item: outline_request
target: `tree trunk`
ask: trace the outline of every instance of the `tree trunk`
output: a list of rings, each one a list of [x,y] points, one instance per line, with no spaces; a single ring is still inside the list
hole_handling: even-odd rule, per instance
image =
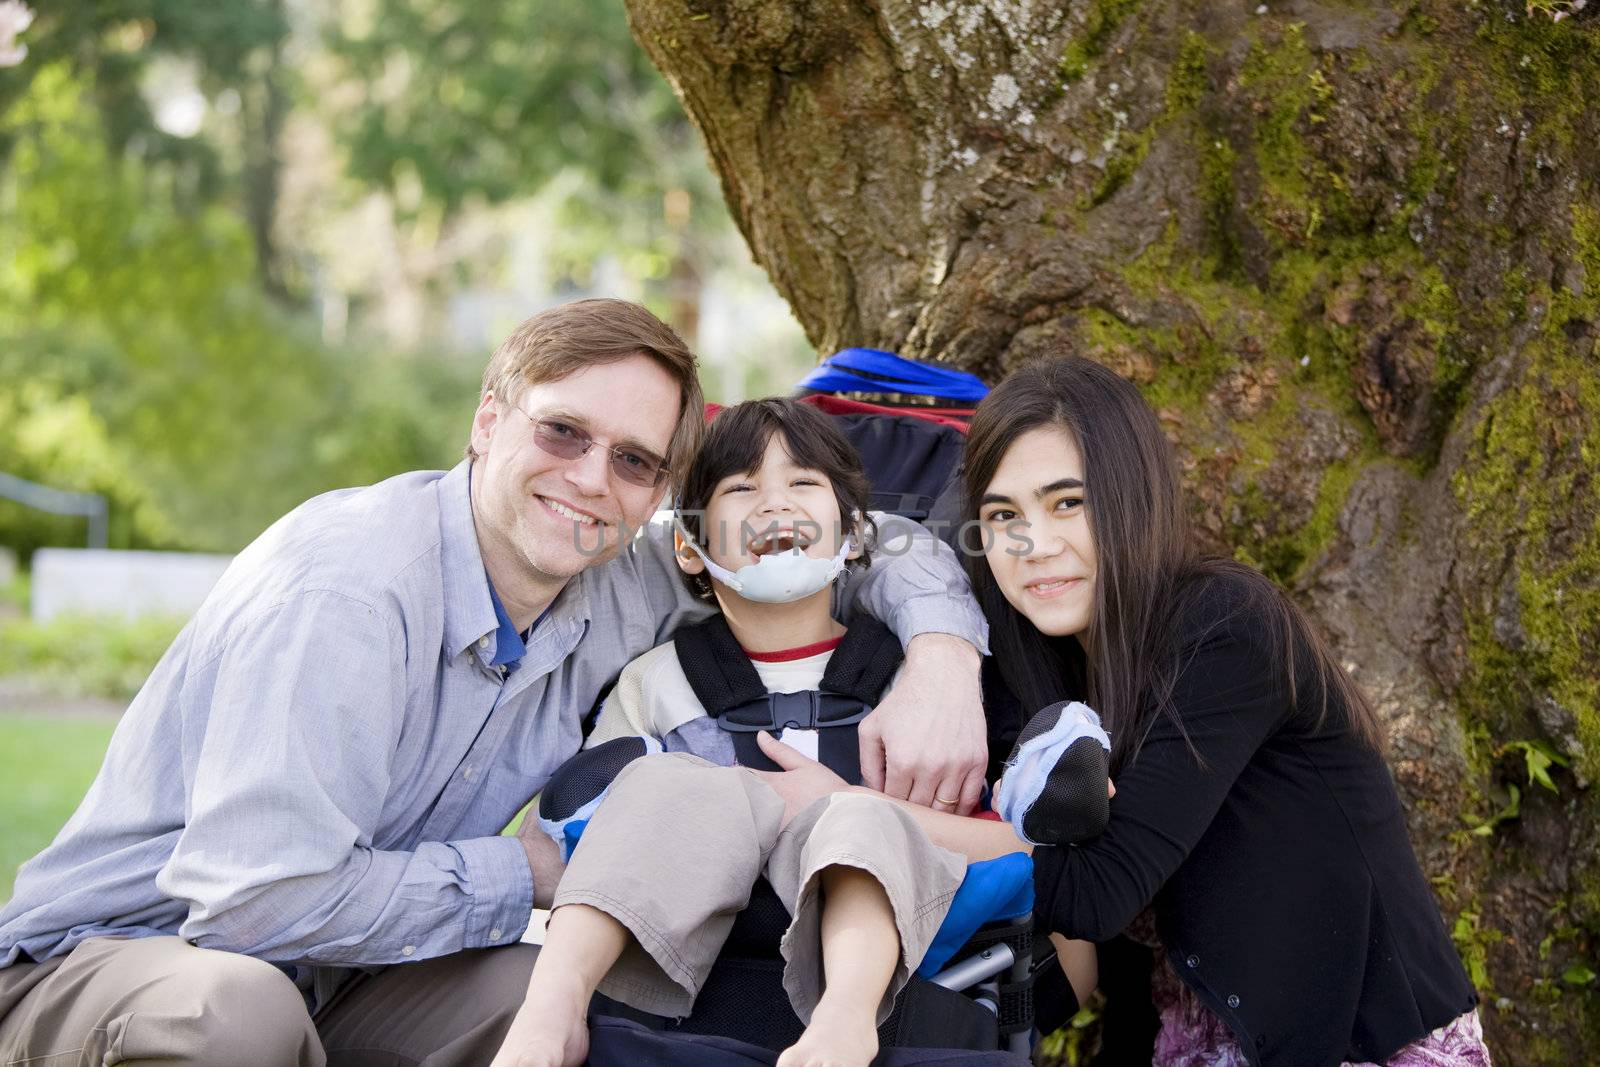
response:
[[[1415,842],[1484,1001],[1484,1019],[1501,1063],[1579,1063],[1599,1047],[1600,801],[1588,783],[1600,775],[1600,371],[1600,116],[1600,4],[1557,22],[1552,0],[1426,0],[1373,4],[1229,0],[627,0],[635,32],[702,132],[738,226],[820,350],[864,344],[996,375],[1041,353],[1084,352],[1140,382],[1180,449],[1199,524],[1216,548],[1252,559],[1311,608],[1382,713]]]

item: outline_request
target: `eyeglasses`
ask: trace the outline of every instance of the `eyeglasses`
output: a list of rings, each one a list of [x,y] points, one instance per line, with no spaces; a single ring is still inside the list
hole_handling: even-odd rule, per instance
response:
[[[551,418],[537,418],[516,407],[533,425],[535,442],[548,454],[564,460],[576,460],[585,456],[597,443],[589,433],[564,421]],[[601,445],[610,451],[610,469],[617,477],[630,484],[647,488],[658,487],[669,473],[662,459],[640,447]]]

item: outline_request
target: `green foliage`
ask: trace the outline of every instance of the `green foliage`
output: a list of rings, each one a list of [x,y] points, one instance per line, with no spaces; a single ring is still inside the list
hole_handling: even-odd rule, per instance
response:
[[[170,162],[184,170],[189,193],[217,193],[223,162],[216,146],[206,141],[173,136],[158,128],[141,91],[141,81],[153,63],[171,58],[194,65],[203,84],[246,87],[260,75],[259,53],[281,46],[290,30],[283,0],[229,0],[224,4],[198,4],[183,0],[54,0],[32,5],[37,17],[25,36],[30,51],[26,62],[0,71],[0,118],[11,105],[31,95],[33,79],[66,68],[72,76],[99,87],[93,99],[100,126],[114,154],[131,147],[142,160]],[[0,165],[17,141],[15,128],[0,132]]]
[[[5,818],[0,821],[0,904],[10,899],[16,868],[51,842],[81,800],[101,763],[115,724],[106,718],[82,718],[0,713],[0,780],[5,782]]]
[[[1563,982],[1573,986],[1588,986],[1593,984],[1597,976],[1594,970],[1585,965],[1576,965],[1566,969],[1561,976]]]
[[[29,602],[31,583],[29,573],[19,567],[7,583],[0,584],[0,613],[21,612],[27,609]]]
[[[0,449],[0,468],[52,486],[97,491],[110,497],[112,545],[236,550],[279,515],[320,490],[378,479],[411,468],[448,466],[456,460],[474,397],[476,366],[329,349],[304,321],[293,318],[264,297],[255,280],[250,239],[240,219],[215,207],[185,214],[158,196],[159,176],[133,162],[110,156],[86,87],[63,64],[36,74],[28,93],[6,115],[4,128],[18,137],[9,168],[0,180],[0,304]],[[82,543],[81,526],[2,506],[0,539],[25,551],[41,543]]]
[[[1497,754],[1519,752],[1524,756],[1528,785],[1538,784],[1554,794],[1560,791],[1549,773],[1550,766],[1566,768],[1570,765],[1568,759],[1558,752],[1547,742],[1540,740],[1519,740],[1509,742],[1499,747]]]
[[[1515,783],[1507,783],[1506,788],[1507,800],[1500,809],[1482,821],[1476,821],[1474,817],[1467,813],[1462,814],[1468,822],[1473,823],[1471,831],[1473,836],[1490,837],[1501,824],[1520,817],[1521,811],[1521,790]]]
[[[348,152],[347,172],[358,182],[391,191],[402,213],[436,226],[472,203],[497,203],[544,190],[562,206],[549,247],[581,288],[592,260],[604,252],[626,257],[631,272],[670,291],[675,270],[692,278],[710,256],[709,245],[729,232],[727,215],[700,141],[665,81],[631,39],[620,0],[576,4],[555,0],[517,0],[489,5],[460,0],[376,0],[368,6],[348,8],[327,42],[345,81],[362,87],[349,103],[328,105]]]
[[[455,0],[378,0],[368,6],[348,7],[329,44],[366,92],[345,117],[350,175],[359,181],[393,189],[414,181],[423,196],[452,211],[474,196],[494,203],[535,190],[576,164],[603,190],[639,192],[653,178],[638,162],[653,155],[648,137],[686,134],[687,122],[664,81],[632,43],[620,3],[571,4],[553,0],[516,0],[483,5]]]
[[[1035,1062],[1063,1067],[1079,1067],[1090,1062],[1101,1016],[1099,1008],[1104,1001],[1096,994],[1088,1005],[1084,1006],[1060,1029],[1041,1038],[1035,1053]]]
[[[45,623],[19,618],[0,620],[0,677],[8,678],[8,686],[58,697],[98,697],[119,700],[131,700],[182,627],[182,620],[151,616],[131,621],[113,618],[63,616]]]
[[[1487,961],[1489,947],[1503,940],[1504,934],[1483,924],[1480,915],[1475,912],[1467,911],[1459,914],[1452,928],[1452,938],[1462,958],[1473,986],[1482,994],[1489,994],[1492,990]]]

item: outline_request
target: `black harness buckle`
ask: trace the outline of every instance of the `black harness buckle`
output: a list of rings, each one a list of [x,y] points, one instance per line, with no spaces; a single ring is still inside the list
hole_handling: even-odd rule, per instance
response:
[[[853,725],[865,718],[873,709],[862,701],[819,690],[805,690],[791,693],[770,693],[761,698],[734,707],[717,716],[719,727],[733,733],[780,732],[785,729],[809,730]]]

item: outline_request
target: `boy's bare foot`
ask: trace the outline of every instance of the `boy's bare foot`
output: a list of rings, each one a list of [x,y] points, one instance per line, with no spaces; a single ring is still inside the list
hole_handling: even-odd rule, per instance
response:
[[[499,1051],[491,1063],[491,1067],[579,1067],[586,1061],[589,1045],[587,1018],[588,997],[579,995],[581,990],[530,988],[527,998],[517,1013]]]
[[[777,1062],[777,1067],[868,1067],[879,1051],[879,1043],[872,1008],[851,1010],[836,1009],[823,1002],[818,1005],[809,1024],[797,1042],[782,1053]]]

